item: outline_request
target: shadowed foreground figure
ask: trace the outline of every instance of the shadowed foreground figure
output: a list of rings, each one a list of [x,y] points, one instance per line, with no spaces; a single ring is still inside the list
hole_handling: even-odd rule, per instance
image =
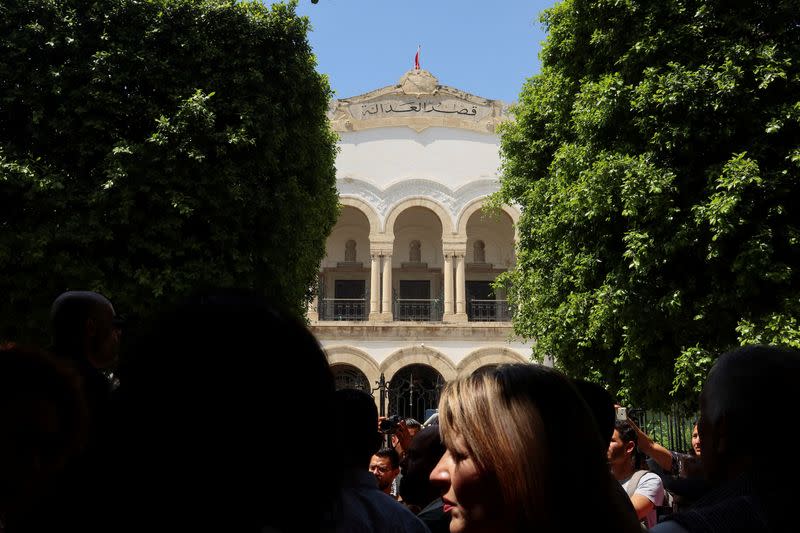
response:
[[[112,384],[102,371],[113,368],[119,355],[122,320],[117,316],[111,301],[101,294],[91,291],[66,291],[57,297],[52,304],[50,313],[52,341],[52,352],[70,363],[81,376],[88,404],[90,420],[90,448],[98,446],[107,421]]]
[[[702,463],[713,489],[686,511],[673,515],[670,520],[661,523],[651,530],[659,533],[684,532],[701,533],[797,531],[796,502],[796,482],[800,473],[797,461],[766,452],[757,439],[766,432],[775,432],[786,425],[786,410],[797,407],[796,391],[800,380],[800,351],[772,346],[757,345],[739,348],[721,355],[710,371],[700,398],[699,436],[702,444]]]
[[[50,327],[52,338],[52,352],[62,364],[68,366],[78,377],[78,384],[85,399],[87,422],[86,445],[65,464],[54,489],[37,502],[37,506],[16,531],[31,533],[47,533],[68,527],[85,533],[102,530],[105,526],[99,513],[98,502],[107,491],[108,465],[105,455],[108,451],[109,425],[111,421],[112,383],[103,372],[115,365],[119,353],[121,325],[111,302],[104,295],[91,291],[66,291],[57,297],[52,304],[50,314]]]
[[[243,291],[221,290],[199,294],[159,317],[146,333],[121,378],[116,485],[108,531],[151,531],[309,532],[324,529],[333,500],[338,496],[339,470],[335,462],[318,463],[322,422],[333,420],[334,383],[325,354],[305,325],[276,309],[259,296]],[[325,442],[332,457],[339,457],[336,438]],[[301,413],[297,407],[300,396],[315,409]],[[308,490],[313,478],[314,493]]]
[[[85,400],[79,385],[79,377],[62,362],[36,349],[25,348],[12,344],[0,345],[0,531],[14,532],[30,530],[41,521],[35,514],[51,511],[46,506],[54,501],[60,478],[66,466],[77,457],[85,445],[87,421]]]
[[[361,390],[351,389],[342,389],[335,392],[336,417],[332,426],[340,428],[341,450],[340,459],[345,468],[343,486],[337,508],[335,533],[367,533],[371,532],[414,533],[428,533],[426,526],[410,511],[391,496],[379,490],[376,478],[368,469],[371,457],[380,447],[383,436],[378,431],[378,413],[373,396]]]
[[[433,533],[445,533],[449,532],[450,514],[443,511],[443,502],[437,486],[430,481],[430,474],[445,452],[445,448],[440,436],[438,424],[426,427],[414,436],[401,463],[403,474],[400,484],[400,495],[404,504],[415,511],[417,515]]]

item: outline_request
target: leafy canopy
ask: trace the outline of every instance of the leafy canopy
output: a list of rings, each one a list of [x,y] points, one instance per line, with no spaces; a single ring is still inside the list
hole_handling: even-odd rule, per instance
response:
[[[73,0],[15,0],[0,4],[0,242],[0,338],[41,341],[47,326],[47,312],[54,297],[65,289],[95,289],[108,295],[119,310],[144,316],[173,298],[207,285],[257,288],[299,314],[309,297],[327,237],[338,214],[334,167],[335,137],[327,124],[326,111],[331,93],[327,80],[315,71],[315,60],[307,40],[308,20],[295,15],[296,1],[287,5],[205,0],[104,0],[89,2]]]
[[[611,384],[623,400],[663,406],[671,390],[674,399],[694,406],[694,398],[714,357],[735,345],[756,342],[800,346],[800,209],[800,2],[755,0],[565,0],[542,14],[549,35],[542,50],[542,73],[527,80],[514,111],[516,120],[502,130],[502,188],[495,201],[517,202],[522,208],[517,266],[503,281],[511,285],[510,298],[517,309],[514,325],[518,333],[536,339],[535,357],[554,356],[559,366],[571,375],[601,379]]]

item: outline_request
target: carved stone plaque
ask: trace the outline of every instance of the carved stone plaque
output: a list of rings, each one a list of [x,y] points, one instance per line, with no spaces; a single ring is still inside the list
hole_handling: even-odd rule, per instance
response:
[[[425,70],[411,70],[404,75],[398,84],[357,96],[332,102],[329,115],[333,128],[338,131],[353,131],[382,127],[407,126],[419,132],[433,126],[467,129],[484,133],[493,133],[497,124],[507,119],[506,108],[501,101],[485,99],[450,87],[439,85],[435,77]]]

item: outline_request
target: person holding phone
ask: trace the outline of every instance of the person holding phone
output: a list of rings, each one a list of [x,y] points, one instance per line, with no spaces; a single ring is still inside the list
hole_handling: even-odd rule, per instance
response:
[[[617,420],[612,438],[608,448],[607,456],[611,472],[614,478],[618,480],[628,494],[638,517],[648,529],[652,527],[657,523],[656,507],[662,505],[665,495],[663,483],[659,476],[642,468],[637,448],[637,435],[627,420],[623,421]],[[618,408],[617,417],[628,414]]]

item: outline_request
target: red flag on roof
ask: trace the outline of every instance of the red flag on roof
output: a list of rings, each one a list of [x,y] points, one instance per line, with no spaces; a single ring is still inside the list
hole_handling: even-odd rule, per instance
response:
[[[415,56],[415,63],[414,67],[415,71],[420,69],[420,64],[419,60],[420,56],[420,51],[421,45],[418,45],[418,49]]]

